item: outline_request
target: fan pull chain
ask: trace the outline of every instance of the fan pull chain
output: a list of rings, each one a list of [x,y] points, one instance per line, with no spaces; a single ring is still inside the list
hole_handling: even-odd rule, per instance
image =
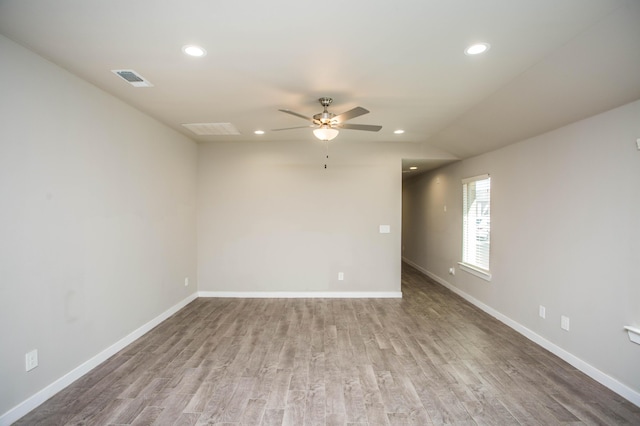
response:
[[[326,144],[326,159],[330,158],[329,157],[329,141],[327,141]],[[325,161],[324,168],[327,169],[327,163],[326,165],[327,161],[326,163]]]

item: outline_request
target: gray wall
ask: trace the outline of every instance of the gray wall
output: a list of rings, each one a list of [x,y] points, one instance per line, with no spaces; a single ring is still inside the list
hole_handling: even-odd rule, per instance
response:
[[[199,291],[263,292],[400,292],[401,157],[422,154],[420,144],[384,143],[352,143],[339,137],[330,144],[328,164],[325,170],[325,144],[311,139],[310,133],[300,142],[260,144],[208,143],[199,146],[198,206],[198,249]],[[391,225],[391,234],[379,234],[379,225]],[[344,281],[338,281],[338,272],[344,272]],[[442,154],[434,151],[429,154],[435,156]]]
[[[640,228],[638,222],[640,207],[640,153],[635,144],[640,135],[640,101],[638,101],[499,150],[447,166],[407,182],[403,190],[403,257],[426,271],[537,334],[635,391],[640,392],[640,345],[631,343],[622,327],[626,325],[640,326]],[[491,283],[457,269],[461,254],[461,179],[489,172],[492,182]],[[567,315],[571,321],[571,332],[560,329],[560,315]],[[538,316],[538,305],[546,306],[546,320]],[[456,276],[448,275],[449,267],[456,267]]]
[[[65,71],[0,36],[0,227],[0,415],[182,300],[196,290],[196,144]],[[25,373],[24,358],[26,351],[39,350],[39,367]],[[191,277],[193,285],[185,288],[184,277]]]

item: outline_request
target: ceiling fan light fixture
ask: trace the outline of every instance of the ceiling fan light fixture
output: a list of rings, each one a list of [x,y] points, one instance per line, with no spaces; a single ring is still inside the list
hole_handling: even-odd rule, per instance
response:
[[[339,133],[339,131],[326,125],[324,125],[319,128],[313,130],[314,136],[318,139],[322,141],[330,141],[334,139]]]

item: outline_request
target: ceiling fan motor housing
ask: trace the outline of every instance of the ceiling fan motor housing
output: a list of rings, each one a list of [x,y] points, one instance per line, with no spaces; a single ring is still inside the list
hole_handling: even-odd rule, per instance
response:
[[[333,99],[329,97],[322,97],[318,99],[319,103],[323,106],[324,110],[322,113],[316,114],[313,117],[315,123],[319,125],[328,125],[335,124],[331,121],[336,115],[327,111],[328,106],[333,102]]]
[[[322,97],[318,99],[319,103],[324,107],[325,111],[327,107],[332,103],[333,99],[329,97]]]
[[[325,124],[330,125],[335,114],[331,113],[325,111],[325,112],[317,114],[316,113],[313,117],[315,123],[321,125]]]

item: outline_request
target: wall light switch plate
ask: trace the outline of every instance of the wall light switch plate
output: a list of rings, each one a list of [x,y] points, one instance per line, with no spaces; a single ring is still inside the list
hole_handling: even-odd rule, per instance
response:
[[[339,272],[338,275],[338,280],[342,281],[343,279],[344,281],[344,274],[343,272]]]
[[[390,225],[380,225],[379,229],[379,233],[390,233]]]
[[[37,350],[32,350],[25,355],[25,370],[28,371],[32,370],[38,366],[38,354]]]
[[[569,317],[563,316],[561,316],[561,328],[566,331],[569,331],[570,329],[570,321]]]
[[[540,305],[539,308],[539,316],[544,319],[546,318],[546,308],[544,306]]]

